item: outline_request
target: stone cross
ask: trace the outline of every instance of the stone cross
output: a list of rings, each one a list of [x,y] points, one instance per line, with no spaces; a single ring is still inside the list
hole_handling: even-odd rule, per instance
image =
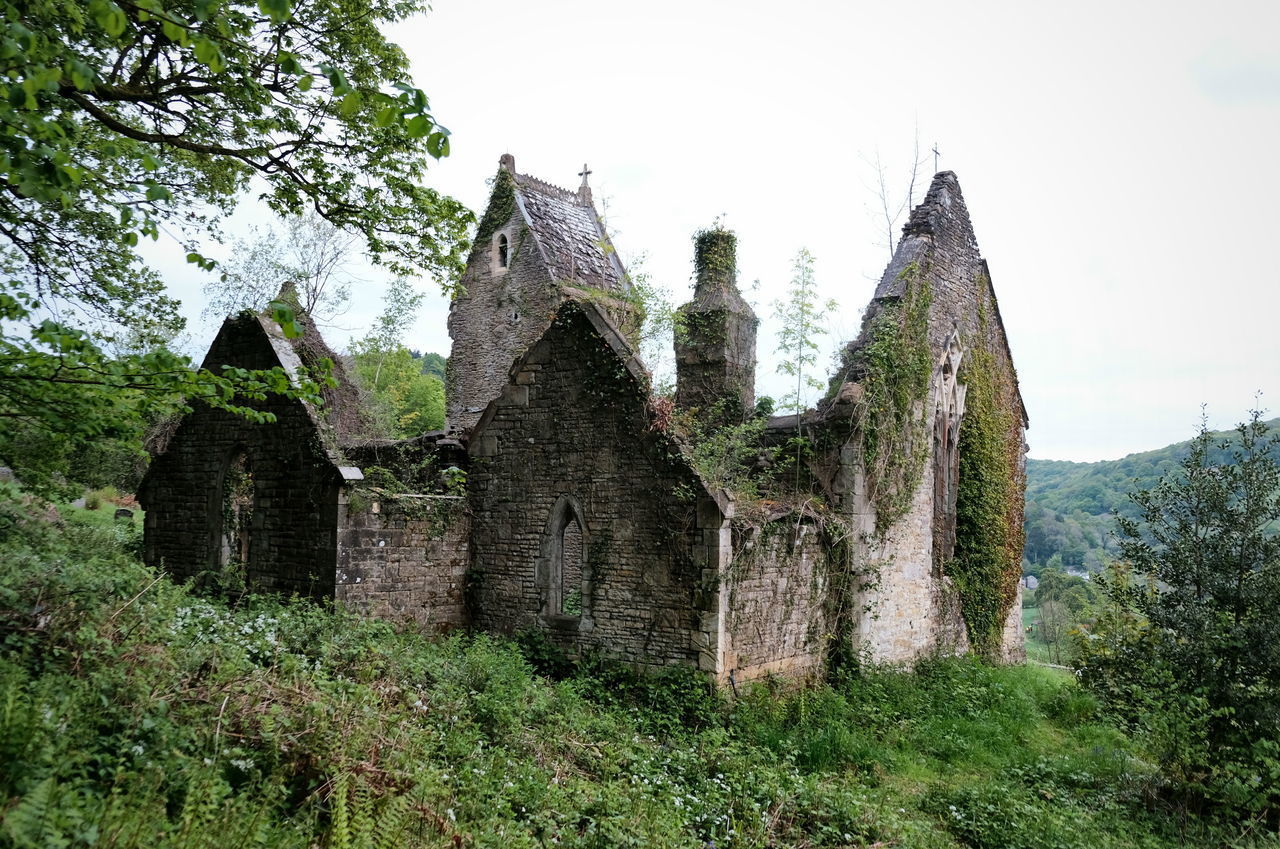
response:
[[[931,151],[934,153],[935,167],[935,174],[938,170],[938,161],[940,154],[936,141]]]
[[[590,174],[593,173],[588,167],[586,163],[584,163],[584,168],[582,172],[579,172],[579,176],[583,176],[583,186],[587,185],[587,179]]]

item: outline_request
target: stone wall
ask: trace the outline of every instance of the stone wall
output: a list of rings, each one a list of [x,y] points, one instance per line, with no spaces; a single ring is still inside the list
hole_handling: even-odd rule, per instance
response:
[[[322,597],[333,595],[339,493],[343,479],[326,448],[316,417],[299,401],[273,396],[249,404],[275,416],[275,423],[255,424],[244,418],[199,404],[182,420],[163,453],[155,457],[138,494],[145,511],[145,560],[180,579],[213,577],[222,570],[220,558],[224,534],[224,487],[230,462],[243,451],[252,479],[252,505],[248,518],[248,570],[245,579],[249,588]],[[279,365],[288,343],[271,335],[271,327],[249,314],[227,320],[204,361],[215,373],[224,362],[248,369],[267,369]]]
[[[452,340],[446,383],[446,418],[449,429],[463,432],[474,425],[489,402],[500,394],[513,361],[533,343],[544,329],[561,296],[541,256],[533,234],[517,208],[484,244],[475,244],[461,283],[466,291],[452,302],[447,326]],[[508,266],[503,269],[496,258],[495,240],[504,235],[508,241]]]
[[[728,523],[673,444],[664,435],[652,431],[644,376],[628,349],[592,304],[568,304],[518,365],[513,378],[476,427],[471,441],[472,467],[467,481],[472,511],[472,591],[474,623],[480,628],[506,633],[539,628],[572,654],[595,647],[626,661],[647,665],[691,664],[712,672],[720,672],[721,593],[717,592],[721,555],[727,556]],[[548,588],[549,575],[555,575],[555,535],[569,512],[581,523],[585,558],[580,606],[557,611],[552,598],[569,598],[578,587]]]
[[[828,553],[815,522],[789,515],[761,526],[735,526],[734,552],[723,592],[727,593],[725,666],[733,672],[735,684],[772,674],[800,677],[821,674],[833,634],[828,619],[828,595],[832,589]]]
[[[898,248],[879,285],[864,322],[864,334],[847,348],[837,386],[843,378],[857,380],[855,351],[866,340],[866,330],[884,305],[902,300],[908,285],[927,287],[930,298],[927,339],[936,359],[927,394],[920,402],[928,444],[920,446],[921,479],[904,516],[882,534],[873,534],[876,517],[868,496],[856,434],[845,453],[841,507],[867,541],[857,556],[878,574],[858,630],[858,638],[876,660],[909,661],[928,652],[968,650],[968,640],[947,568],[956,544],[957,436],[963,432],[965,407],[964,360],[978,350],[989,352],[1000,380],[1012,388],[1006,411],[1015,427],[1008,438],[1020,445],[1026,420],[987,266],[980,253],[955,174],[944,172],[936,176],[923,203],[913,211]],[[1005,645],[998,654],[1013,658],[1020,653],[1021,629],[1004,628]],[[1015,502],[1021,506],[1024,478],[1019,472],[1013,482]]]
[[[344,498],[340,508],[335,596],[338,602],[362,614],[392,621],[410,622],[429,630],[444,630],[469,624],[465,606],[465,582],[469,564],[470,521],[463,496],[403,495],[381,498],[362,493],[357,497]]]

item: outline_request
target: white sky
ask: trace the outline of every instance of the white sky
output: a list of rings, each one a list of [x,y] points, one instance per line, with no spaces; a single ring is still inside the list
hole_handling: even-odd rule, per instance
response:
[[[691,294],[692,234],[720,217],[739,235],[739,284],[761,283],[754,301],[762,320],[757,391],[781,396],[770,304],[785,289],[798,248],[813,251],[820,289],[841,304],[825,342],[829,351],[853,335],[887,258],[870,160],[882,156],[894,195],[904,193],[917,125],[922,154],[937,142],[941,168],[957,172],[996,289],[1031,420],[1031,457],[1104,460],[1191,437],[1204,402],[1213,427],[1233,425],[1263,391],[1262,406],[1280,411],[1280,270],[1272,258],[1280,216],[1280,3],[1014,2],[837,3],[802,0],[764,2],[547,0],[540,2],[436,0],[433,13],[394,30],[439,121],[452,130],[453,155],[436,167],[430,184],[480,210],[500,153],[514,153],[520,171],[572,189],[584,161],[624,262],[646,254],[643,268],[681,304]],[[447,354],[446,301],[435,296],[406,344]],[[369,283],[344,323],[361,331],[378,311],[379,284]],[[198,314],[195,271],[186,266],[174,288]],[[920,193],[934,171],[928,155]],[[349,334],[330,332],[336,346]]]

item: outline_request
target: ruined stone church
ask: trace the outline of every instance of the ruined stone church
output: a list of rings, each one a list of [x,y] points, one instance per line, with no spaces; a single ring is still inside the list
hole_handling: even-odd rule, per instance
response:
[[[365,613],[436,629],[471,627],[510,635],[536,629],[571,655],[594,650],[641,667],[687,665],[732,683],[769,675],[812,676],[854,656],[893,663],[970,649],[1007,662],[1022,659],[1019,595],[1026,416],[994,292],[954,173],[940,172],[912,217],[866,311],[860,333],[844,347],[823,399],[805,414],[765,418],[754,398],[757,318],[736,287],[733,233],[713,228],[695,238],[695,295],[677,313],[675,402],[656,398],[634,342],[639,316],[629,279],[593,205],[587,180],[574,192],[517,172],[514,158],[504,154],[449,319],[446,432],[395,442],[364,437],[358,396],[336,364],[338,385],[319,407],[280,396],[248,402],[275,419],[267,424],[196,404],[153,458],[139,495],[146,512],[145,558],[183,579],[209,580],[237,568],[248,587],[327,598]],[[245,313],[226,320],[204,365],[298,370],[332,355],[313,328],[291,340],[267,316]],[[747,435],[752,498],[713,485],[695,462],[696,441],[727,432]]]

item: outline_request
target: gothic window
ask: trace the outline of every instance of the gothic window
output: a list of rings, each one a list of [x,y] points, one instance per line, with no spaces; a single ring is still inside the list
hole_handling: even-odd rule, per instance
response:
[[[541,569],[538,577],[543,599],[542,612],[547,618],[581,620],[587,612],[586,608],[589,595],[589,577],[586,560],[587,546],[586,531],[576,499],[563,495],[557,503],[548,522]]]
[[[569,616],[580,616],[582,611],[583,543],[583,532],[575,516],[565,526],[561,537],[560,580],[560,613]]]
[[[219,500],[217,565],[222,570],[242,570],[249,559],[251,542],[251,527],[255,496],[254,478],[246,449],[239,448],[230,456],[222,477],[221,496]]]
[[[506,234],[499,234],[497,244],[497,264],[500,269],[507,269],[509,262],[509,242]]]

